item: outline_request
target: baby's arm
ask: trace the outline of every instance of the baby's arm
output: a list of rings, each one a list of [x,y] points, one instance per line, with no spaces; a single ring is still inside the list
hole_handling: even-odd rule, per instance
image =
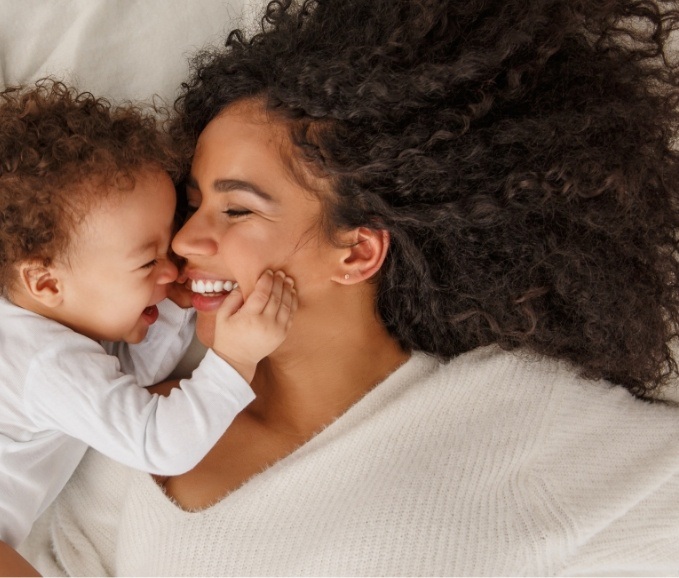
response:
[[[82,441],[115,460],[137,469],[161,475],[177,475],[193,468],[213,446],[239,412],[253,400],[254,394],[246,381],[252,380],[257,361],[278,347],[284,338],[296,306],[296,297],[290,281],[280,274],[265,273],[244,305],[239,291],[232,292],[220,311],[215,345],[224,356],[232,360],[234,368],[213,351],[208,351],[196,370],[166,397],[152,394],[140,386],[135,377],[121,372],[118,360],[108,354],[97,344],[81,336],[73,336],[71,341],[59,340],[51,347],[40,352],[32,362],[26,379],[25,400],[27,411],[39,427],[63,432]]]
[[[258,362],[271,353],[282,343],[288,331],[297,307],[297,298],[292,279],[280,271],[274,273],[268,269],[258,280],[252,293],[244,304],[242,295],[238,289],[233,290],[218,311],[215,332],[214,351],[231,365],[246,381],[251,382]]]
[[[40,575],[34,567],[30,564],[17,552],[4,542],[0,542],[0,576],[33,577],[39,577]]]
[[[213,351],[209,351],[189,379],[185,380],[166,397],[152,394],[140,385],[134,376],[122,373],[117,359],[109,355],[95,342],[83,338],[66,343],[57,343],[41,351],[31,363],[25,382],[24,393],[25,411],[37,428],[62,432],[85,443],[117,461],[140,470],[163,475],[175,475],[189,470],[199,462],[224,432],[238,413],[254,399],[254,394],[246,381]]]

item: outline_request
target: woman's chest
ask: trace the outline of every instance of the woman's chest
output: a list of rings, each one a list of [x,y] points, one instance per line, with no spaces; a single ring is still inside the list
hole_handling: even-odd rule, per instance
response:
[[[330,428],[298,449],[277,460],[274,450],[283,451],[285,444],[272,448],[250,438],[247,453],[238,460],[238,436],[232,436],[229,444],[221,443],[201,466],[188,475],[172,479],[168,486],[183,507],[193,500],[200,511],[189,512],[173,504],[147,475],[142,483],[136,484],[123,512],[119,536],[118,575],[411,575],[501,574],[518,567],[543,575],[545,550],[535,551],[535,536],[525,525],[524,514],[527,504],[518,499],[506,475],[488,476],[489,461],[461,455],[433,422],[423,421],[420,435],[412,436],[412,423],[396,423],[388,419],[389,429],[370,422]],[[561,543],[565,536],[563,528],[553,527],[548,530],[549,540]],[[497,553],[497,542],[492,536],[508,541],[502,548],[509,557]],[[196,499],[197,484],[211,489]]]
[[[471,521],[463,517],[455,521],[449,483],[432,477],[432,470],[402,456],[394,460],[382,443],[371,449],[362,445],[353,451],[310,450],[306,447],[252,476],[245,464],[237,465],[240,473],[220,480],[205,467],[192,472],[192,477],[175,478],[171,487],[181,499],[183,492],[192,491],[190,500],[195,501],[195,493],[190,488],[190,481],[197,482],[202,475],[205,487],[212,488],[200,497],[205,501],[214,495],[213,506],[191,513],[173,504],[147,476],[145,484],[135,484],[122,513],[118,545],[117,574],[122,575],[346,575],[451,574],[455,569],[454,536],[464,537],[467,533],[454,530]],[[248,459],[247,464],[254,468],[256,461]]]
[[[245,414],[241,414],[214,447],[194,469],[182,475],[168,478],[156,478],[156,481],[166,495],[184,510],[191,511],[203,510],[214,504],[242,486],[246,482],[272,465],[290,454],[306,440],[299,438],[277,434],[262,426]]]

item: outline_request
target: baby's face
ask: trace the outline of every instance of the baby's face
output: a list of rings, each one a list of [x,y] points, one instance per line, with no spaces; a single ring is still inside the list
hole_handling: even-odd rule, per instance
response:
[[[166,297],[168,284],[177,278],[177,269],[168,259],[176,200],[174,186],[168,175],[158,170],[135,175],[136,183],[133,191],[113,195],[102,203],[95,205],[77,231],[67,262],[61,266],[60,279],[64,293],[58,320],[76,331],[94,339],[135,343],[142,340],[158,314],[155,305]]]

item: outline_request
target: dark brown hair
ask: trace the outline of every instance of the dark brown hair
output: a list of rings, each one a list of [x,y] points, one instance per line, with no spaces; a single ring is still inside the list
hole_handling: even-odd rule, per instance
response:
[[[645,398],[678,372],[669,348],[678,326],[679,157],[676,152],[679,90],[677,59],[668,51],[670,34],[679,24],[675,0],[309,0],[302,2],[270,1],[259,33],[249,38],[241,30],[230,33],[225,48],[204,52],[195,59],[192,75],[175,107],[179,115],[172,131],[189,151],[207,123],[228,105],[245,98],[262,97],[271,112],[291,121],[291,137],[303,161],[332,180],[336,194],[328,208],[328,219],[337,228],[364,226],[389,230],[392,240],[387,259],[378,279],[377,310],[391,334],[408,350],[421,350],[445,359],[492,342],[506,349],[523,348],[576,363],[587,377],[608,379]]]
[[[146,111],[131,104],[116,106],[89,93],[80,93],[53,79],[44,79],[31,86],[9,88],[0,93],[0,293],[7,296],[15,277],[15,264],[28,259],[40,260],[47,265],[67,251],[74,228],[94,201],[115,190],[130,190],[134,185],[134,173],[151,167],[167,171],[176,178],[178,170],[178,157],[168,138],[157,127],[156,109]]]

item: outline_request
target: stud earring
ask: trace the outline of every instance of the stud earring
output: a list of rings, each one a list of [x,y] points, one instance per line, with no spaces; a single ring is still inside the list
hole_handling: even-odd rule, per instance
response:
[[[351,277],[350,276],[348,273],[344,275],[344,279],[347,280]]]

